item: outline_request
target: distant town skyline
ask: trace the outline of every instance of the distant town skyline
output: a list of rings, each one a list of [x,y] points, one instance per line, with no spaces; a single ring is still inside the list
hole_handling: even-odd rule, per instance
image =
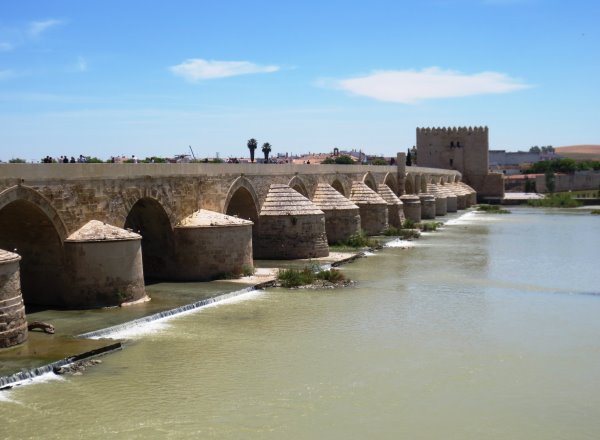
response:
[[[597,104],[600,100],[600,30],[600,5],[591,1],[525,0],[450,0],[345,2],[341,1],[307,1],[294,3],[270,1],[191,2],[106,1],[94,3],[69,0],[45,1],[25,0],[0,4],[0,161],[18,157],[33,161],[50,156],[171,156],[188,153],[190,144],[198,157],[238,157],[247,155],[246,141],[251,138],[272,144],[272,153],[328,152],[334,149],[361,149],[369,154],[391,156],[415,145],[415,127],[460,126],[489,126],[491,149],[525,150],[534,145],[600,144]]]

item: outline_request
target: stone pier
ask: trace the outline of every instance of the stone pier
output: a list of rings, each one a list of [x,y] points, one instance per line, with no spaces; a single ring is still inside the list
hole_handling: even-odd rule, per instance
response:
[[[19,264],[21,257],[17,254],[0,249],[0,349],[6,348],[20,344],[26,340],[28,335],[23,299],[21,293],[19,271]]]

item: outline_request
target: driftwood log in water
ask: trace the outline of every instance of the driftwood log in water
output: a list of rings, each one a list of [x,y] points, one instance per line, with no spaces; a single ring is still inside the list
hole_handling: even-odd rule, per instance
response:
[[[53,325],[38,321],[33,321],[35,322],[31,322],[28,326],[28,330],[30,331],[39,329],[46,333],[50,334],[54,334],[55,333],[55,329]]]

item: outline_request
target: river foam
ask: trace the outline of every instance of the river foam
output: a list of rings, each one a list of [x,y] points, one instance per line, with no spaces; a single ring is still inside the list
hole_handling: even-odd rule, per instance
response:
[[[413,241],[405,240],[399,239],[401,238],[397,238],[395,239],[390,241],[386,243],[385,243],[384,247],[393,248],[400,248],[404,249],[411,248],[417,246],[417,243]]]
[[[61,376],[56,374],[52,371],[48,371],[41,374],[17,381],[9,383],[11,387],[23,386],[44,383],[55,381],[63,381],[66,379]],[[12,403],[16,404],[20,404],[20,402],[12,398],[12,389],[6,389],[4,390],[0,390],[0,402]]]
[[[165,311],[129,322],[78,336],[91,339],[101,339],[105,338],[118,339],[135,339],[161,332],[169,327],[168,322],[172,319],[198,312],[210,308],[232,304],[253,299],[261,295],[263,291],[252,288],[248,288],[193,303],[173,309]]]

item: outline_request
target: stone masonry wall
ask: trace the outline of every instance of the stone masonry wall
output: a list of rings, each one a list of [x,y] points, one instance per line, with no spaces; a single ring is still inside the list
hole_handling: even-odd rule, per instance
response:
[[[175,228],[175,266],[172,271],[174,280],[210,280],[227,275],[239,275],[243,273],[245,266],[249,269],[253,268],[252,225],[242,225],[219,227]]]
[[[352,235],[360,232],[361,226],[361,220],[358,209],[345,209],[341,210],[324,210],[325,216],[326,231],[328,242],[332,244],[349,239]]]
[[[329,252],[325,230],[325,218],[323,213],[319,215],[261,216],[257,229],[257,240],[253,243],[254,249],[254,257],[258,259],[288,259],[313,258],[327,256]]]
[[[0,349],[5,348],[22,343],[27,339],[27,325],[24,306],[20,288],[19,271],[19,259],[14,259],[11,261],[4,261],[0,262]]]
[[[376,184],[384,183],[387,174],[397,175],[397,166],[329,165],[222,164],[221,164],[0,164],[0,210],[2,206],[2,192],[20,185],[41,195],[57,215],[65,230],[60,232],[62,239],[91,220],[100,220],[123,228],[128,213],[134,203],[142,197],[154,198],[163,206],[173,225],[199,208],[209,209],[218,212],[224,212],[226,199],[231,186],[236,179],[243,177],[250,181],[260,205],[267,195],[270,184],[275,183],[289,184],[294,178],[306,187],[310,199],[313,194],[317,184],[339,182],[344,189],[345,197],[349,197],[352,181],[362,181],[367,172],[372,175]],[[457,171],[416,167],[408,167],[406,172],[440,176],[455,175]]]

